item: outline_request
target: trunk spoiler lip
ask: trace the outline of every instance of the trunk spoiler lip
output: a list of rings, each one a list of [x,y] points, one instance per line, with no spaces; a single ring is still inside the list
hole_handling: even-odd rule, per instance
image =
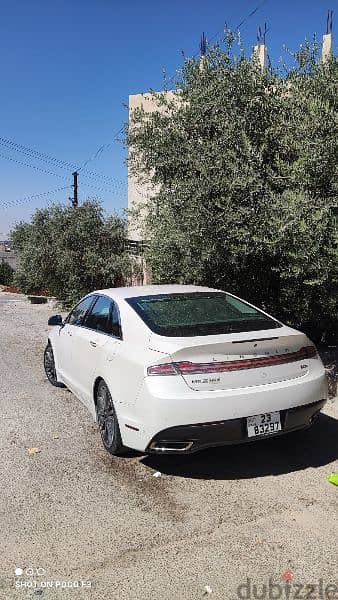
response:
[[[235,344],[239,344],[253,342],[260,342],[264,341],[275,340],[279,339],[279,336],[275,336],[273,337],[257,338],[241,340],[235,340],[230,343]]]
[[[209,345],[228,344],[238,344],[248,342],[260,342],[266,340],[278,339],[281,341],[287,337],[292,337],[301,336],[303,340],[300,345],[305,345],[309,341],[307,337],[303,332],[285,325],[282,326],[277,337],[275,330],[258,330],[246,333],[255,337],[250,339],[246,335],[244,340],[240,337],[243,333],[222,334],[209,336],[179,337],[166,337],[152,332],[148,341],[148,349],[170,355],[181,350],[190,349]],[[219,339],[222,337],[228,339]]]

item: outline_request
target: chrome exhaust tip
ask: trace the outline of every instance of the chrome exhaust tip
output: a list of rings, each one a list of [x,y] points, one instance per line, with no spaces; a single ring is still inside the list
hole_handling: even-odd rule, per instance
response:
[[[186,452],[192,448],[194,442],[190,441],[191,442],[183,442],[155,441],[150,444],[149,449],[158,452]]]

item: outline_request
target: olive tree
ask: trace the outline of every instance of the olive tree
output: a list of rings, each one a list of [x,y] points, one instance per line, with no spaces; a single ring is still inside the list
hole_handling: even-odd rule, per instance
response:
[[[56,204],[50,207],[37,210],[29,223],[19,223],[12,232],[11,236],[14,249],[18,257],[18,267],[14,280],[21,290],[27,292],[45,291],[61,300],[67,305],[74,303],[83,295],[94,289],[99,289],[121,285],[131,273],[130,259],[125,250],[126,229],[124,220],[115,214],[105,217],[102,207],[97,201],[87,201],[77,208]]]
[[[235,36],[228,32],[223,46],[211,47],[203,64],[197,58],[185,61],[175,95],[153,94],[155,109],[151,114],[140,108],[133,112],[127,138],[130,149],[130,169],[139,181],[150,180],[154,193],[146,202],[144,228],[147,241],[147,259],[155,282],[179,282],[204,284],[234,292],[259,305],[295,325],[306,324],[313,335],[316,324],[323,328],[336,317],[338,305],[337,264],[337,231],[332,211],[337,199],[337,137],[336,114],[338,64],[335,58],[322,65],[319,60],[316,45],[305,45],[294,56],[294,65],[284,74],[270,67],[263,70],[252,58],[246,58],[243,51],[234,52]]]
[[[0,259],[0,285],[4,285],[6,286],[11,285],[11,284],[13,280],[13,275],[14,271],[12,267],[3,259]]]

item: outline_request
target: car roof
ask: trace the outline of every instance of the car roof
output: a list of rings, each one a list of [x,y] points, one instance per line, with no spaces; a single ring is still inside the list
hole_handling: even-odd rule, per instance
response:
[[[193,285],[186,285],[167,284],[163,285],[155,285],[135,286],[111,288],[91,292],[91,294],[99,293],[115,298],[127,299],[133,297],[153,295],[182,293],[219,291],[211,288]]]

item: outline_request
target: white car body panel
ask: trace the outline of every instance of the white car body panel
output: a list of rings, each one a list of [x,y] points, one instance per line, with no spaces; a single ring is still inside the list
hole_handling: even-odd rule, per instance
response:
[[[311,404],[327,398],[327,383],[324,368],[318,356],[284,364],[200,376],[188,375],[147,376],[147,367],[158,364],[185,361],[204,363],[271,356],[285,352],[293,352],[311,344],[305,335],[287,326],[257,331],[190,337],[165,337],[152,332],[127,302],[125,298],[146,295],[218,291],[198,286],[147,286],[102,290],[91,293],[110,297],[117,303],[121,318],[123,340],[76,325],[57,326],[50,329],[49,338],[53,348],[58,378],[84,403],[96,420],[94,388],[98,378],[104,379],[110,391],[118,419],[123,445],[144,452],[154,436],[166,428],[194,424],[205,424],[234,419]]]
[[[168,348],[172,362],[188,361],[203,363],[239,360],[270,356],[280,353],[291,353],[308,344],[306,336],[285,326],[276,333],[276,329],[236,333],[213,336],[200,336],[181,338],[175,338]],[[264,368],[241,370],[240,375],[238,370],[231,372],[221,372],[216,375],[211,373],[210,377],[191,375],[184,375],[184,379],[191,389],[202,390],[233,389],[293,379],[305,375],[308,370],[304,372],[305,363],[300,365],[299,361]],[[160,336],[153,334],[150,340],[150,346],[155,349],[165,350]]]

